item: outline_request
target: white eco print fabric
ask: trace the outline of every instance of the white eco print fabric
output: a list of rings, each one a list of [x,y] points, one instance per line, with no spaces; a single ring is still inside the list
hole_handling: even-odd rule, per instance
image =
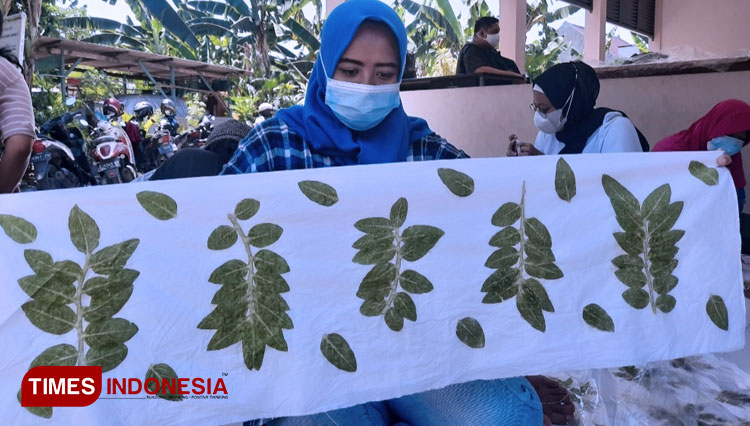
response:
[[[0,214],[22,217],[35,225],[39,234],[33,243],[20,245],[0,232],[0,372],[0,410],[5,424],[223,424],[256,418],[313,413],[437,388],[466,381],[584,369],[615,367],[737,349],[744,345],[745,307],[743,301],[736,194],[729,171],[719,167],[719,185],[708,186],[687,171],[692,159],[714,168],[717,153],[674,153],[563,156],[576,175],[576,196],[564,202],[555,191],[557,156],[460,160],[349,167],[152,182],[0,196]],[[32,360],[53,344],[77,344],[76,329],[58,336],[34,327],[20,307],[31,299],[19,286],[18,279],[33,273],[24,258],[24,249],[45,250],[57,261],[70,259],[82,265],[84,256],[71,242],[67,218],[75,204],[93,218],[101,231],[99,249],[136,237],[141,241],[125,267],[140,271],[131,297],[115,316],[135,323],[139,330],[127,343],[127,358],[102,378],[143,378],[151,364],[167,363],[183,378],[224,378],[228,399],[143,400],[100,400],[86,408],[54,408],[51,421],[33,415],[19,405],[15,395]],[[227,250],[208,250],[207,238],[218,225],[229,225],[228,216],[245,197],[260,201],[259,213],[241,224],[245,230],[264,221],[283,227],[281,238],[268,247],[288,261],[291,271],[283,275],[292,291],[280,294],[289,305],[294,328],[283,331],[289,349],[285,352],[267,348],[260,370],[247,370],[239,342],[222,350],[206,351],[215,331],[196,327],[214,308],[211,302],[220,286],[207,281],[214,270],[228,260],[247,258],[240,242]],[[604,173],[623,184],[641,203],[656,188],[668,182],[672,201],[684,201],[684,208],[673,229],[686,230],[676,255],[678,284],[670,293],[677,303],[669,314],[633,308],[621,296],[628,287],[616,278],[612,259],[623,254],[612,233],[622,231],[601,182]],[[428,225],[440,228],[445,234],[422,259],[401,264],[426,276],[435,288],[428,293],[412,295],[418,316],[416,323],[407,320],[399,333],[391,330],[381,317],[363,317],[356,291],[371,267],[354,263],[354,242],[364,235],[352,225],[362,218],[387,216],[400,196],[409,201],[405,226]],[[483,304],[482,284],[494,271],[483,265],[495,249],[487,243],[500,229],[490,219],[502,204],[520,201],[525,181],[525,217],[537,217],[550,231],[555,262],[565,277],[541,281],[554,305],[554,313],[545,312],[546,332],[539,332],[520,316],[514,298],[497,304]],[[328,362],[319,349],[323,334],[340,333],[356,354],[357,372],[344,372]],[[147,213],[135,198],[143,190],[168,194],[178,204],[177,217],[163,222]],[[336,189],[340,201],[329,208],[311,202],[297,186],[303,180],[322,181]],[[438,168],[452,168],[473,177],[475,191],[468,197],[456,197],[438,177]],[[487,342],[482,349],[469,348],[456,337],[457,320],[474,317],[482,326]],[[592,302],[604,308],[614,321],[615,333],[601,331],[584,323],[581,310]],[[717,327],[707,316],[706,303],[711,294],[723,297],[728,313],[728,332]]]

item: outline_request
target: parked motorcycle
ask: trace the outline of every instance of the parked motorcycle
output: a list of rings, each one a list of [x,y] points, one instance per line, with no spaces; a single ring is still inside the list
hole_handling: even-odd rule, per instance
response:
[[[74,119],[82,117],[82,111],[66,113],[49,121],[42,126],[37,138],[33,144],[30,165],[33,172],[35,189],[41,190],[76,187],[96,183],[91,173],[90,165],[86,156],[84,138],[80,130],[72,125]],[[30,174],[27,174],[25,188],[31,188]],[[80,119],[80,124],[87,124],[84,120]]]
[[[102,183],[124,183],[132,181],[137,175],[135,167],[135,157],[132,145],[129,138],[124,130],[119,126],[114,126],[106,120],[102,120],[97,123],[96,129],[92,130],[92,143],[95,146],[93,156],[95,160],[96,169],[99,174]]]
[[[202,148],[206,144],[208,137],[213,129],[213,124],[214,116],[205,114],[198,126],[198,128],[190,132],[184,133],[176,137],[174,142],[178,149],[193,148]]]
[[[147,139],[147,143],[144,148],[144,155],[149,163],[149,169],[157,168],[162,164],[178,150],[177,146],[174,142],[172,135],[172,124],[166,119],[162,119],[151,137]]]

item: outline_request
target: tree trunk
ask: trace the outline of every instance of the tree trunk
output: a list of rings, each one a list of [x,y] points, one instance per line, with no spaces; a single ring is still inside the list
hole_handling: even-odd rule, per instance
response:
[[[271,77],[270,68],[270,63],[267,43],[266,30],[266,16],[265,9],[261,7],[260,10],[260,21],[257,27],[256,40],[256,48],[260,56],[263,72],[263,76],[267,78]]]
[[[41,16],[42,4],[42,0],[25,0],[25,4],[27,16],[27,35],[24,50],[24,76],[29,87],[31,88],[33,84],[33,79],[35,60],[34,51],[39,35],[39,24]],[[61,95],[65,98],[65,93]]]

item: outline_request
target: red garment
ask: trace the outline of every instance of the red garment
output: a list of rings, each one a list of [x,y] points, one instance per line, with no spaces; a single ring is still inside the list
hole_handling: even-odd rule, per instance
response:
[[[130,121],[128,121],[125,126],[125,131],[129,138],[135,152],[138,152],[139,147],[141,140],[139,127]]]
[[[740,100],[731,99],[720,102],[701,118],[692,124],[689,128],[662,140],[655,145],[652,151],[707,151],[707,142],[714,138],[750,130],[750,105]],[[729,167],[736,188],[744,188],[746,184],[742,163],[741,152],[732,156],[732,163]]]

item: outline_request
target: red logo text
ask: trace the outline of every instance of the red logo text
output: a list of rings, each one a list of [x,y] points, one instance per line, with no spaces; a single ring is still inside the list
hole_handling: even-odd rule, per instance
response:
[[[39,366],[28,371],[24,376],[21,389],[21,405],[25,407],[83,407],[93,404],[100,395],[102,388],[102,366],[61,366],[57,367]]]

